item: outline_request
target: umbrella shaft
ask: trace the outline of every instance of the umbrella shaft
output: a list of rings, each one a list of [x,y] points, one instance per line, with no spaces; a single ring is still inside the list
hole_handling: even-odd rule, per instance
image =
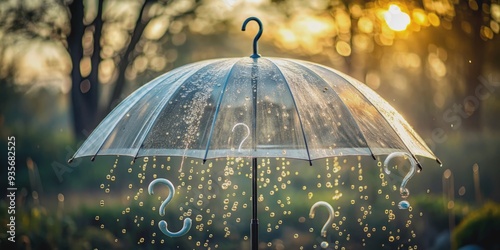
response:
[[[257,214],[257,160],[256,158],[252,158],[252,210],[251,231],[251,246],[252,250],[257,250],[258,248],[258,223],[259,225]]]

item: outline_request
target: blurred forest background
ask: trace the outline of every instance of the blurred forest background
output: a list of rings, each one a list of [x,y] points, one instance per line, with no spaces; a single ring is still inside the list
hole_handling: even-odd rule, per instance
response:
[[[5,0],[0,3],[0,157],[2,164],[0,187],[2,195],[2,225],[6,224],[5,205],[7,136],[16,136],[16,184],[18,188],[19,216],[26,217],[23,229],[19,218],[18,244],[61,249],[65,245],[56,239],[64,233],[65,220],[57,219],[61,208],[78,227],[93,226],[82,222],[87,214],[81,214],[81,208],[99,205],[90,190],[96,189],[108,169],[92,165],[86,159],[69,166],[67,160],[106,114],[125,97],[145,83],[174,68],[204,59],[249,56],[257,26],[250,22],[247,32],[241,32],[241,24],[249,16],[259,17],[265,26],[258,53],[266,57],[288,57],[316,62],[342,71],[365,83],[392,104],[426,141],[443,163],[442,167],[422,158],[424,170],[411,180],[435,196],[429,201],[422,198],[422,207],[434,212],[425,226],[444,234],[451,232],[458,246],[470,244],[499,247],[498,243],[485,243],[459,225],[472,220],[467,215],[479,220],[481,214],[493,214],[496,222],[489,217],[490,225],[498,225],[490,232],[498,234],[500,191],[500,152],[500,5],[499,1],[452,0],[395,1],[272,0]],[[60,228],[55,230],[29,222],[40,213],[53,220],[50,225]],[[1,229],[0,240],[5,244],[6,230]],[[100,233],[88,233],[94,238]]]

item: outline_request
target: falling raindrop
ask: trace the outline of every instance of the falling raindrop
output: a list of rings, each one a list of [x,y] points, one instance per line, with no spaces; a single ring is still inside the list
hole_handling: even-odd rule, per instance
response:
[[[324,249],[328,248],[329,245],[328,242],[324,241],[322,242],[321,242],[320,246],[322,246],[320,247]]]
[[[408,209],[410,207],[410,203],[408,201],[404,200],[402,202],[401,200],[398,204],[398,208],[401,209]]]
[[[386,239],[375,246],[392,244],[396,248],[402,244],[408,244],[408,239],[412,238],[412,248],[418,240],[418,232],[412,222],[414,215],[423,217],[419,210],[413,215],[408,206],[407,214],[401,214],[396,211],[389,211],[399,204],[399,185],[393,191],[393,183],[388,183],[383,168],[377,168],[373,161],[365,161],[361,158],[340,157],[314,161],[313,167],[309,167],[307,162],[289,160],[285,158],[258,159],[259,195],[259,218],[263,227],[260,235],[262,242],[271,243],[272,247],[284,246],[288,248],[310,249],[314,247],[325,249],[345,249],[354,238],[360,239],[360,244],[373,248],[377,239]],[[215,249],[234,244],[234,235],[241,235],[240,240],[249,241],[248,228],[251,212],[250,185],[245,184],[251,179],[251,159],[242,157],[212,160],[204,164],[199,160],[186,158],[179,173],[181,158],[149,157],[148,162],[139,161],[122,169],[119,163],[112,164],[108,170],[115,170],[108,176],[100,176],[105,180],[99,183],[105,204],[104,208],[117,205],[116,200],[125,205],[112,219],[123,233],[116,236],[121,245],[124,239],[132,237],[133,230],[152,230],[151,234],[141,243],[139,237],[134,240],[140,244],[165,244],[161,246],[176,247],[175,243],[161,233],[157,225],[160,220],[168,221],[169,228],[180,230],[184,218],[192,218],[192,230],[179,241],[187,245],[176,245],[181,248],[206,249]],[[311,221],[304,218],[308,215],[301,213],[299,207],[312,205],[320,199],[324,199],[335,205],[335,221],[328,233],[334,237],[333,243],[318,237],[321,226],[321,211],[316,215],[319,221]],[[168,194],[167,190],[155,189],[155,197],[149,197],[146,185],[155,178],[168,178],[175,184],[176,192],[175,197],[166,208],[166,213],[176,220],[164,218],[158,215],[159,206]],[[133,222],[135,229],[131,229],[127,221]],[[104,223],[103,215],[108,213],[100,213],[100,221]],[[119,192],[124,192],[123,199],[117,196]],[[123,174],[134,178],[122,178]],[[389,242],[389,236],[393,236],[393,242]],[[114,182],[110,179],[116,175]]]

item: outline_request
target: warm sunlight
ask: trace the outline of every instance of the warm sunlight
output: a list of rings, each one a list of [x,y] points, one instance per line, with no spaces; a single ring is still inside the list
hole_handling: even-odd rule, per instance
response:
[[[406,29],[410,22],[410,18],[408,14],[400,10],[402,9],[396,5],[393,4],[389,6],[389,10],[384,14],[384,18],[389,28],[395,31],[403,31]]]

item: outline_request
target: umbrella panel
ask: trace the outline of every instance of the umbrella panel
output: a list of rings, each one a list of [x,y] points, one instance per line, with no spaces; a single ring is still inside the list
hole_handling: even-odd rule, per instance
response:
[[[186,79],[168,101],[155,120],[145,140],[139,153],[139,156],[148,155],[175,155],[190,156],[200,158],[204,157],[210,136],[211,125],[216,116],[218,101],[223,90],[224,81],[227,79],[230,69],[235,62],[234,60],[227,60],[214,63],[195,72],[190,78]]]
[[[248,58],[239,61],[229,77],[215,125],[209,151],[208,158],[221,157],[228,155],[262,157],[273,155],[287,155],[287,150],[294,153],[288,157],[308,159],[306,146],[298,114],[294,105],[293,98],[283,78],[278,76],[279,71],[273,69],[271,64],[266,61],[258,64],[258,72],[255,68],[255,60]],[[229,152],[222,152],[218,149],[229,147]]]
[[[121,155],[136,156],[142,142],[141,140],[149,130],[148,128],[154,119],[164,103],[180,84],[184,82],[190,75],[212,62],[206,61],[200,63],[187,65],[177,69],[157,78],[151,82],[143,86],[119,104],[98,126],[75,154],[75,158],[79,157],[101,155]]]
[[[435,159],[440,162],[428,147],[424,141],[414,130],[402,116],[386,101],[375,92],[364,84],[342,73],[338,72],[336,73],[340,76],[344,78],[364,96],[370,102],[389,124],[404,143],[405,147],[409,152],[410,154],[423,156],[428,158]]]
[[[354,119],[354,123],[358,126],[366,143],[370,148],[374,155],[387,154],[396,151],[406,151],[406,147],[398,135],[394,131],[389,123],[369,100],[345,78],[336,74],[330,69],[326,69],[317,65],[307,65],[312,71],[327,82],[330,88],[338,94],[341,99],[343,104],[347,107],[351,114],[349,115]]]
[[[332,155],[365,155],[370,154],[366,144],[350,112],[336,93],[330,90],[330,86],[322,79],[308,69],[294,62],[276,59],[272,61],[280,71],[286,81],[295,100],[297,111],[303,119],[302,125],[307,141],[311,158],[312,159],[324,158]]]

